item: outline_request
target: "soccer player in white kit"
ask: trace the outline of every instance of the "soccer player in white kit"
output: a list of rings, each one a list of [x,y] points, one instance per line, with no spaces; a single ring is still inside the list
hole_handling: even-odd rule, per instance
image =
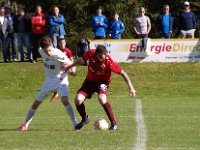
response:
[[[23,131],[28,130],[28,127],[36,111],[39,106],[48,95],[58,90],[61,96],[61,100],[63,104],[66,109],[66,111],[70,118],[74,126],[76,126],[77,122],[72,105],[69,103],[68,98],[68,83],[69,85],[68,79],[68,75],[66,71],[65,72],[65,67],[66,67],[71,64],[71,62],[67,56],[62,52],[58,49],[53,47],[51,39],[49,36],[44,36],[40,41],[40,47],[39,52],[42,57],[45,71],[46,75],[46,79],[36,97],[35,100],[29,110],[24,122],[18,129],[18,130]],[[71,70],[72,74],[76,70]]]

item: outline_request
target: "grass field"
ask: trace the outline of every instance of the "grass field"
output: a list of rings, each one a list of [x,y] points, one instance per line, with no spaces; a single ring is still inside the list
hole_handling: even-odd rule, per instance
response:
[[[0,150],[80,150],[88,150],[92,149],[97,150],[132,150],[136,149],[136,141],[141,137],[137,134],[141,134],[136,121],[136,110],[137,108],[136,101],[141,100],[141,109],[144,120],[146,141],[142,149],[153,150],[179,150],[200,149],[200,88],[200,63],[141,63],[120,64],[129,75],[137,91],[137,97],[133,99],[129,97],[126,85],[122,78],[116,74],[112,76],[113,81],[109,90],[109,99],[113,107],[119,127],[119,130],[115,132],[105,131],[103,132],[94,130],[93,125],[96,119],[100,117],[107,118],[101,106],[99,105],[95,94],[92,99],[86,101],[86,106],[91,122],[79,132],[74,132],[71,123],[66,115],[65,110],[58,99],[54,104],[49,101],[49,98],[42,104],[30,125],[30,131],[24,132],[20,132],[15,130],[23,121],[32,102],[44,79],[44,73],[42,63],[33,64],[29,63],[14,63],[6,64],[0,63]],[[72,104],[76,91],[84,79],[86,72],[86,67],[80,66],[78,69],[78,76],[74,78],[70,76],[70,100]],[[76,114],[79,120],[81,118]]]

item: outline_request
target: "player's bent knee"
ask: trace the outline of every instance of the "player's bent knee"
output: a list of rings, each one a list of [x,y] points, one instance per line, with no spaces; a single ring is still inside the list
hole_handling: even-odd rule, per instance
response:
[[[84,102],[85,98],[85,96],[81,94],[77,94],[75,99],[75,103],[76,105],[80,105]]]
[[[37,109],[42,102],[35,100],[32,105],[32,109]]]
[[[102,104],[100,105],[104,105],[107,101],[107,96],[104,94],[99,94],[98,96],[99,102]]]
[[[62,95],[61,100],[64,106],[68,106],[69,105],[69,101],[67,96],[63,96]]]

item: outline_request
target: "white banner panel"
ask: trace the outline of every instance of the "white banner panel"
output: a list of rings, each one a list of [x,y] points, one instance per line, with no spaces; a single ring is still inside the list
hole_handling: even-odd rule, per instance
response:
[[[132,39],[130,40],[123,39],[119,40],[95,40],[90,42],[90,47],[91,49],[95,49],[97,45],[105,45],[107,48],[108,52],[111,56],[116,62],[189,62],[200,61],[200,39],[149,39],[147,48],[145,51],[142,49],[141,42],[140,40],[136,40]]]

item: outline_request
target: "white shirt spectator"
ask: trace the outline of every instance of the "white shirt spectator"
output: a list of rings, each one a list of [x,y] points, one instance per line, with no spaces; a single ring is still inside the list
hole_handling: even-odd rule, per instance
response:
[[[136,28],[139,33],[140,31],[140,34],[146,34],[148,30],[147,31],[148,27],[147,29],[149,23],[150,25],[151,23],[149,17],[145,15],[146,16],[142,16],[136,17],[134,21],[135,25]]]

